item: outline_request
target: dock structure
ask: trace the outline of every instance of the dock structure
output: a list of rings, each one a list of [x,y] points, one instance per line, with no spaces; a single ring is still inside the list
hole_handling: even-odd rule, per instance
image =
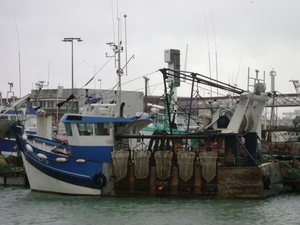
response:
[[[0,172],[0,186],[5,186],[3,187],[12,186],[28,186],[28,182],[26,174],[24,170],[20,170],[18,171],[14,171]]]
[[[0,155],[0,186],[5,186],[3,187],[12,186],[28,186],[28,182],[25,170],[22,166],[23,165],[21,157],[17,157],[13,156],[3,157],[3,155]]]

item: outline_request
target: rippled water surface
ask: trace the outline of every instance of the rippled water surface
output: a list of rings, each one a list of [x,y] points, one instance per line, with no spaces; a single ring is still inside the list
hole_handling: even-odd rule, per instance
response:
[[[57,224],[61,225],[66,224],[111,224],[116,225],[127,224],[140,225],[157,224],[161,225],[168,224],[178,224],[182,225],[187,224],[211,224],[215,225],[238,224],[270,224],[274,225],[281,224],[300,224],[300,194],[284,194],[266,199],[262,200],[245,200],[237,199],[231,200],[183,198],[133,197],[100,197],[70,196],[54,194],[34,192],[28,189],[20,188],[6,188],[0,187],[0,216],[1,224]]]

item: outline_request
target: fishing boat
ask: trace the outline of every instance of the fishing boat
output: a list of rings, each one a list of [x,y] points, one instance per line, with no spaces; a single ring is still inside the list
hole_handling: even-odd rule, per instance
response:
[[[25,135],[21,127],[13,126],[13,131],[16,138],[18,147],[21,152],[29,182],[32,190],[58,193],[84,195],[100,195],[103,188],[107,188],[106,184],[109,180],[112,160],[111,155],[113,149],[118,144],[115,138],[115,133],[120,133],[137,134],[142,127],[146,126],[152,121],[149,116],[139,115],[127,118],[124,118],[122,113],[118,118],[111,115],[116,104],[87,103],[83,110],[84,114],[65,114],[61,120],[64,124],[66,128],[67,142],[61,142],[43,138],[35,135]],[[128,145],[133,147],[137,139],[129,141]]]
[[[114,117],[109,113],[114,105],[100,105],[96,107],[94,103],[92,113],[78,114],[65,114],[61,120],[66,126],[67,142],[54,141],[33,135],[24,135],[21,127],[13,126],[13,131],[23,158],[31,190],[68,194],[89,195],[162,195],[199,196],[263,198],[281,191],[281,176],[278,164],[271,162],[260,165],[256,165],[257,134],[251,132],[244,136],[245,141],[242,145],[235,125],[228,129],[198,133],[179,135],[174,134],[140,135],[139,131],[153,121],[149,116],[138,115],[130,118]],[[186,140],[196,140],[199,146],[191,148]],[[146,138],[150,138],[151,149],[142,141]],[[101,112],[100,116],[95,113]]]
[[[104,103],[98,99],[88,98],[82,109],[77,113],[65,113],[61,120],[65,127],[67,141],[62,141],[43,138],[38,135],[26,135],[20,126],[12,126],[18,148],[21,152],[31,189],[36,191],[51,192],[76,195],[131,195],[208,197],[225,198],[263,198],[280,193],[283,189],[283,181],[279,164],[273,161],[260,163],[258,159],[258,137],[260,133],[260,119],[269,94],[265,92],[265,84],[260,82],[255,83],[253,91],[246,91],[212,79],[197,73],[182,71],[175,69],[170,61],[169,68],[160,69],[163,77],[168,126],[167,130],[156,130],[150,135],[141,133],[142,129],[154,122],[148,114],[140,113],[132,117],[124,117],[123,111],[125,103],[119,104],[119,113],[115,113],[116,103]],[[174,132],[176,125],[174,115],[176,102],[171,103],[167,84],[177,79],[183,79],[191,82],[191,97],[195,83],[199,83],[221,88],[239,95],[239,101],[230,108],[220,107],[214,110],[209,124],[200,131],[190,130],[191,108],[186,112],[188,120],[185,133]]]
[[[140,194],[188,196],[209,196],[225,198],[262,198],[278,194],[283,191],[284,186],[279,163],[272,161],[260,163],[258,155],[258,142],[260,126],[260,118],[269,95],[265,91],[265,83],[256,83],[252,92],[247,91],[231,86],[196,73],[187,72],[170,69],[161,69],[164,78],[166,102],[168,107],[167,85],[173,78],[189,80],[193,85],[197,82],[230,91],[240,95],[239,102],[230,108],[221,107],[213,112],[211,121],[202,132],[190,132],[188,125],[185,133],[178,134],[173,132],[172,128],[174,124],[169,113],[169,130],[161,132],[156,131],[151,135],[143,135],[140,139],[151,138],[148,145],[143,141],[133,150],[133,154],[127,153],[126,160],[113,166],[117,182],[114,183],[114,194]],[[117,135],[118,138],[128,138],[128,135]],[[174,109],[168,108],[167,112],[172,112]],[[130,156],[131,163],[126,162]],[[132,135],[129,137],[134,138],[139,137]],[[191,115],[190,110],[186,114]]]

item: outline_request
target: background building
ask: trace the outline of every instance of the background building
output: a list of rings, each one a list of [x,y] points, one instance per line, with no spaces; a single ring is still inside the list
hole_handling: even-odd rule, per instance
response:
[[[87,98],[87,96],[91,96],[97,98],[101,97],[101,102],[106,103],[116,103],[115,114],[118,115],[120,106],[119,102],[119,97],[118,92],[113,90],[85,89],[73,89],[75,99],[71,100],[64,104],[59,109],[57,106],[58,103],[65,101],[72,95],[72,89],[64,89],[63,86],[60,86],[56,89],[36,89],[31,91],[31,101],[33,105],[38,106],[42,109],[46,111],[47,115],[52,115],[53,123],[58,123],[61,118],[65,112],[72,112],[77,113],[84,104]],[[144,97],[143,92],[126,91],[122,91],[121,97],[122,95],[121,101],[125,103],[124,112],[124,116],[128,117],[136,115],[137,112],[143,112],[143,102]],[[71,106],[74,105],[74,107]]]

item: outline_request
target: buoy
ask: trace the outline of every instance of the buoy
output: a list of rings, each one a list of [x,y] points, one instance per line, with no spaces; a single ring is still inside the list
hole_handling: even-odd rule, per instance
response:
[[[23,134],[22,137],[23,140],[27,140],[27,135],[25,134]]]
[[[37,156],[42,159],[47,159],[47,156],[41,153],[38,153]]]
[[[83,159],[77,159],[76,162],[81,163],[85,163],[87,161]]]
[[[33,151],[32,147],[28,144],[26,144],[26,148],[29,152],[33,152]]]
[[[159,186],[158,189],[160,191],[162,191],[164,187],[165,186]]]
[[[56,158],[56,161],[59,162],[66,162],[68,160],[65,158]]]

